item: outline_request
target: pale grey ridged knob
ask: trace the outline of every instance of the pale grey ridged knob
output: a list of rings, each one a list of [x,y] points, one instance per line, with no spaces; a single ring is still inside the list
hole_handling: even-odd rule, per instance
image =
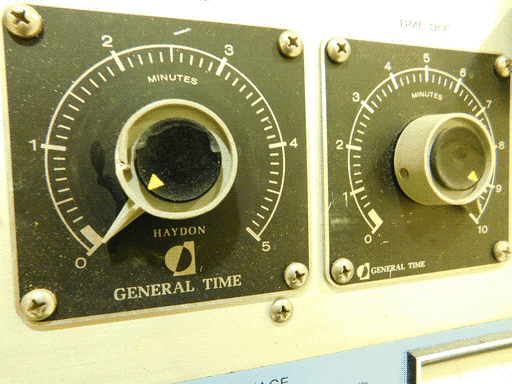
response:
[[[394,161],[395,174],[402,190],[409,198],[423,205],[464,205],[475,201],[487,188],[493,175],[496,164],[495,146],[488,130],[484,124],[472,115],[460,113],[428,115],[414,120],[403,130],[396,145]]]

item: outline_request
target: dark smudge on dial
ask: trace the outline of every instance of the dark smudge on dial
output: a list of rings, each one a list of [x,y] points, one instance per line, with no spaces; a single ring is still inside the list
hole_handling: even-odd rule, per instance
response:
[[[102,145],[99,141],[94,141],[91,146],[90,151],[90,157],[92,165],[98,175],[97,179],[97,183],[109,191],[115,201],[116,207],[116,217],[120,212],[128,199],[116,179],[110,175],[104,175],[105,159],[105,151]]]
[[[104,175],[105,161],[105,151],[102,145],[99,141],[95,141],[91,144],[90,153],[90,157],[91,163],[97,175],[97,184],[106,189],[113,197],[116,207],[116,212],[115,214],[116,218],[121,211],[127,200],[127,197],[117,181],[116,178],[108,174]],[[109,241],[108,246],[109,253],[112,253],[116,251],[125,231],[122,231]]]

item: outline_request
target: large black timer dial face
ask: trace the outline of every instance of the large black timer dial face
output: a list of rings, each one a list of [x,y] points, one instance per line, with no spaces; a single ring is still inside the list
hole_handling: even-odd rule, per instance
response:
[[[275,29],[39,7],[45,22],[45,33],[26,46],[5,31],[7,80],[20,296],[37,287],[51,290],[60,302],[51,320],[191,303],[289,290],[282,275],[292,261],[308,265],[307,165],[305,131],[303,58],[289,59],[280,54],[277,43],[281,31]],[[34,78],[43,78],[41,87],[21,96],[13,90],[28,70]],[[247,44],[247,38],[261,42],[257,49]],[[39,101],[25,104],[27,98]]]

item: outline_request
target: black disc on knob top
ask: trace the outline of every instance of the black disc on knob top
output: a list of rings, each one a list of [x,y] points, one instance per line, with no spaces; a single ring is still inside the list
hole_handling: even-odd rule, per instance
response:
[[[220,173],[221,165],[221,154],[219,144],[213,135],[204,127],[193,121],[180,118],[174,118],[161,121],[153,125],[144,132],[135,144],[135,166],[139,179],[149,193],[163,200],[180,203],[194,200],[205,194],[213,187]]]
[[[466,190],[471,188],[479,181],[483,174],[485,169],[486,161],[483,144],[477,134],[472,130],[468,128],[460,126],[456,126],[442,131],[434,143],[431,154],[431,168],[436,179],[440,183],[451,190],[460,191]]]

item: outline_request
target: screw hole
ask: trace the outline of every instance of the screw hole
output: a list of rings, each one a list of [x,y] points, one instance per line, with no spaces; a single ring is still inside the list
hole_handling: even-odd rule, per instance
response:
[[[408,178],[409,180],[409,175],[410,177],[408,170],[404,168],[403,168],[401,169],[400,170],[400,174],[402,178],[407,180]]]
[[[346,44],[347,43],[338,43],[340,42],[337,43],[338,47],[338,52],[341,53],[347,53]]]
[[[17,19],[16,22],[17,24],[21,22],[26,23],[24,24],[29,24],[30,22],[26,17],[26,10],[12,10],[11,13],[11,15],[15,17]]]
[[[298,41],[298,36],[288,36],[289,42],[289,47],[297,47],[299,46]]]

